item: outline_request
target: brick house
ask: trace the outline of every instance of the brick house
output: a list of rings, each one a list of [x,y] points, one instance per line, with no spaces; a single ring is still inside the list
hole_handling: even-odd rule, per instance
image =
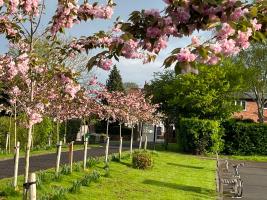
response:
[[[243,110],[239,112],[234,114],[235,119],[236,118],[245,119],[251,119],[256,122],[258,121],[258,114],[257,105],[254,99],[254,98],[248,96],[244,96],[235,101],[235,105],[240,105],[243,109]],[[264,121],[267,122],[267,102],[264,107],[264,115],[265,117]]]

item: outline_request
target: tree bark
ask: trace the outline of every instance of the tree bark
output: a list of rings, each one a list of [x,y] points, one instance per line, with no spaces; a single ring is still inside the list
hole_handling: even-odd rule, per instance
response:
[[[132,155],[133,151],[133,135],[134,129],[133,124],[131,130],[131,134],[130,147],[130,155]]]

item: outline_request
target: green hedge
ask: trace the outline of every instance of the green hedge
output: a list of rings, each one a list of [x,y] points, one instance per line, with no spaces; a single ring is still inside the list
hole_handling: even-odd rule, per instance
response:
[[[266,155],[267,153],[267,125],[263,124],[255,123],[247,123],[237,122],[233,120],[229,120],[231,121],[223,122],[222,124],[225,133],[223,138],[225,141],[225,145],[224,152],[225,154],[244,155]]]
[[[209,120],[205,120],[194,118],[183,118],[185,119],[181,119],[179,123],[177,128],[179,129],[178,138],[178,143],[182,151],[191,153],[196,154],[202,154],[206,152],[214,152],[219,151],[222,149],[223,143],[221,138],[222,138],[223,133],[221,128],[220,127],[220,123],[217,121]]]

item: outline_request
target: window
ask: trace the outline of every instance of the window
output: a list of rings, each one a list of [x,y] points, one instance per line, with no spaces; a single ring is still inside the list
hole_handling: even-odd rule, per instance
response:
[[[246,101],[242,100],[237,100],[239,101],[235,101],[235,105],[240,106],[242,107],[243,111],[246,111]],[[267,104],[265,105],[267,106]],[[265,108],[267,109],[267,107]]]
[[[265,102],[264,105],[264,109],[267,109],[267,102]]]

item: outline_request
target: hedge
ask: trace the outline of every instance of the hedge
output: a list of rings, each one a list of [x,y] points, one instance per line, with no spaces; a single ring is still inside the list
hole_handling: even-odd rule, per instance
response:
[[[177,128],[179,129],[178,138],[178,143],[182,151],[191,153],[196,154],[202,154],[206,152],[217,152],[221,150],[223,145],[222,141],[222,137],[223,133],[221,128],[220,127],[220,123],[217,121],[209,120],[205,120],[194,118],[184,118],[180,120],[180,121]]]
[[[267,153],[267,125],[265,124],[253,123],[249,123],[237,122],[233,120],[221,123],[224,128],[224,136],[223,138],[225,142],[225,147],[223,153],[227,154],[236,155],[266,155]]]

